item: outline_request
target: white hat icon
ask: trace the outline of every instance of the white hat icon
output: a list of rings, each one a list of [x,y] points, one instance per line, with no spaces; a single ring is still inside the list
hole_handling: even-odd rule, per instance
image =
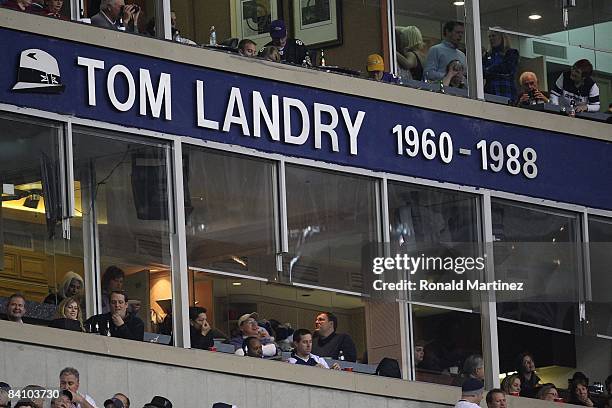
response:
[[[59,67],[56,59],[48,53],[39,49],[28,49],[21,52],[17,83],[13,86],[12,90],[20,91],[31,90],[42,92],[58,93],[64,91],[64,86],[61,82]]]

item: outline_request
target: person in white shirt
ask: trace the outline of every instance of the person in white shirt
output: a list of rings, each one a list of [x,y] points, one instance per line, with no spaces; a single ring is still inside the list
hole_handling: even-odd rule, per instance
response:
[[[293,334],[293,339],[294,349],[288,361],[291,364],[305,365],[328,369],[330,368],[324,358],[311,353],[312,349],[312,333],[306,329],[298,329]],[[331,368],[340,370],[339,364],[335,363]]]
[[[479,408],[479,405],[483,397],[484,389],[484,385],[482,381],[478,379],[474,378],[467,378],[462,385],[462,392],[461,399],[455,404],[455,408]]]
[[[92,397],[86,394],[82,394],[78,392],[79,386],[79,371],[71,367],[65,367],[60,373],[60,389],[65,390],[69,390],[73,396],[73,403],[76,408],[97,408],[96,404]]]

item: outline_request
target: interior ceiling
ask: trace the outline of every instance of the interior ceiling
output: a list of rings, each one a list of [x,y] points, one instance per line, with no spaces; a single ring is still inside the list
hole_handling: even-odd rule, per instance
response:
[[[480,0],[481,20],[481,27],[498,26],[511,30],[537,35],[541,35],[563,31],[562,16],[562,0],[508,0],[504,1],[494,0]],[[441,0],[426,2],[411,0],[395,0],[395,13],[401,15],[432,19],[442,22],[457,19],[461,20],[465,9],[454,5],[452,0]],[[569,9],[569,28],[577,28],[605,22],[612,21],[612,1],[606,0],[576,0],[576,6]],[[534,21],[527,19],[529,15],[534,13],[540,14],[543,18]]]

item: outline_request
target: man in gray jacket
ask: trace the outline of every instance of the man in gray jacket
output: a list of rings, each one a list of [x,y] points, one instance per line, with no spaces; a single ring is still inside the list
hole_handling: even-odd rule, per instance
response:
[[[140,12],[140,8],[138,5],[134,4],[125,5],[124,0],[102,0],[100,6],[100,10],[98,13],[91,17],[91,24],[95,26],[117,30],[124,30],[128,32],[137,33],[138,31],[137,25]]]

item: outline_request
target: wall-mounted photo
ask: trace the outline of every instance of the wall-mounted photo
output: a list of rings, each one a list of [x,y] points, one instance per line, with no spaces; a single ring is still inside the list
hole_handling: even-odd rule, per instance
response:
[[[264,44],[269,41],[270,22],[278,18],[278,7],[277,0],[233,0],[231,4],[232,26],[232,36],[241,39],[249,38],[259,44]]]
[[[295,38],[302,40],[309,47],[326,47],[343,44],[342,43],[341,0],[292,0],[292,6],[291,10],[292,14],[294,33]]]

